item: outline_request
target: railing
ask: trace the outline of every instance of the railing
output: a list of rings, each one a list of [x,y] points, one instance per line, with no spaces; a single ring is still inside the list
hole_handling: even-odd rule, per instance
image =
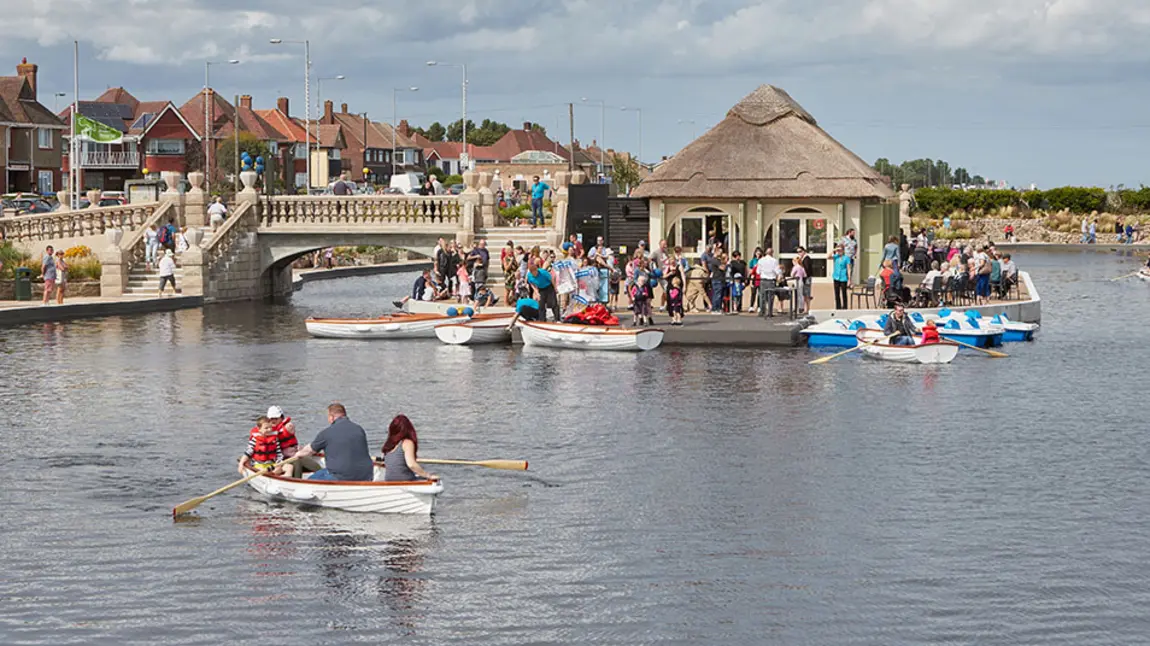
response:
[[[134,230],[125,232],[120,244],[120,249],[127,252],[127,266],[125,274],[138,264],[145,262],[146,258],[146,232],[151,226],[161,224],[165,218],[175,214],[170,214],[174,203],[169,200],[161,204],[146,220],[142,225]]]
[[[137,151],[89,151],[83,153],[81,157],[83,167],[136,167],[139,163],[139,155]]]
[[[19,216],[0,219],[0,231],[5,239],[20,243],[50,242],[54,240],[103,235],[107,229],[120,229],[129,232],[141,229],[159,206],[159,201],[133,204],[53,212],[44,214]]]
[[[203,248],[205,266],[210,270],[215,268],[221,262],[227,259],[235,245],[245,240],[248,235],[255,232],[256,224],[255,219],[250,212],[256,205],[252,202],[241,202],[223,223],[213,234],[211,239]]]
[[[457,196],[274,196],[265,199],[259,222],[260,229],[274,229],[278,227],[312,227],[331,228],[331,225],[346,225],[354,227],[429,225],[459,225],[463,212],[463,203]]]

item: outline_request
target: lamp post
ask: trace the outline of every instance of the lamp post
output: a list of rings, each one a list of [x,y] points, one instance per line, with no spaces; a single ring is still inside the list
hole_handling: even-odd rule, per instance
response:
[[[63,92],[58,92],[54,94],[54,108],[53,110],[54,114],[58,114],[58,98],[67,96],[67,94]]]
[[[691,119],[680,119],[676,122],[681,125],[684,124],[691,124],[692,128],[692,142],[696,137],[696,121]]]
[[[307,152],[305,156],[307,180],[304,187],[310,192],[311,182],[311,150],[310,146],[311,138],[310,99],[310,70],[311,66],[310,53],[310,40],[288,40],[273,38],[268,41],[276,45],[285,43],[294,44],[304,44],[305,70],[305,95],[304,99],[305,109],[305,148]]]
[[[461,173],[469,167],[469,157],[467,145],[467,121],[466,117],[467,95],[467,89],[468,83],[466,65],[462,63],[458,64],[441,62],[432,60],[426,63],[427,66],[458,67],[462,69],[462,118],[461,122],[462,132]],[[393,154],[393,164],[394,162],[394,152]]]
[[[640,164],[642,163],[643,151],[642,118],[642,112],[641,108],[630,108],[625,106],[620,108],[624,112],[629,111],[633,111],[637,113],[638,117],[638,155]]]
[[[204,145],[205,167],[205,186],[209,194],[212,180],[211,165],[211,123],[209,115],[211,102],[209,93],[210,83],[210,67],[213,65],[235,65],[241,62],[235,59],[231,59],[226,61],[205,61],[204,108]],[[237,122],[233,127],[239,127]]]
[[[317,107],[317,120],[319,115],[322,114],[321,106],[322,98],[322,82],[326,80],[343,80],[347,77],[344,75],[337,75],[330,77],[321,77],[317,78],[318,87],[316,107]],[[318,147],[318,141],[317,143],[317,149]],[[318,126],[317,131],[318,133]]]
[[[416,86],[411,86],[406,88],[393,88],[393,99],[392,148],[392,176],[396,175],[396,163],[397,119],[397,95],[399,91],[416,92],[420,89]]]
[[[600,166],[599,171],[601,176],[605,178],[605,105],[605,101],[591,101],[586,97],[582,97],[582,101],[593,105],[598,104],[601,108],[601,134],[599,143],[600,151]]]

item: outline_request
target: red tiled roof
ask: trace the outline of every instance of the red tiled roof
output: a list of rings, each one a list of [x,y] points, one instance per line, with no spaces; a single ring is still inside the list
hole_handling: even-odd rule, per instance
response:
[[[94,102],[106,103],[123,104],[131,106],[134,114],[138,117],[140,113],[136,111],[140,103],[136,98],[123,87],[108,88],[106,91],[94,100]]]
[[[568,152],[562,147],[542,133],[534,130],[513,129],[506,133],[494,144],[490,147],[491,153],[498,161],[509,161],[518,154],[529,151],[540,151],[551,152],[566,159],[570,158]]]
[[[14,77],[0,77],[0,97],[3,101],[5,109],[4,120],[13,122],[40,125],[61,126],[65,125],[60,119],[44,106],[37,101],[34,93],[23,76]]]
[[[285,114],[278,109],[267,109],[265,110],[255,110],[256,114],[285,136],[285,141],[289,141],[293,143],[303,143],[308,140],[306,134],[302,125]]]
[[[248,132],[261,141],[289,142],[293,139],[278,130],[251,108],[241,106],[237,109],[241,132]],[[219,127],[219,132],[212,135],[225,138],[233,133],[233,121],[235,117],[234,113],[227,115],[227,123]]]
[[[181,114],[198,136],[202,138],[204,134],[205,91],[203,89],[178,108]],[[211,99],[209,104],[210,110],[209,118],[212,123],[213,139],[219,136],[218,130],[222,124],[230,122],[233,108],[229,102],[217,93],[209,89]]]

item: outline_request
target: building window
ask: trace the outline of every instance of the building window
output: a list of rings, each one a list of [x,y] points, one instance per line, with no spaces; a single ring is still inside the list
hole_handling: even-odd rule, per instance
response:
[[[268,141],[269,152],[273,155],[278,155],[278,143],[274,141]]]
[[[154,155],[181,155],[185,153],[185,141],[181,139],[149,139],[147,145],[147,153]]]
[[[54,193],[54,175],[53,171],[47,170],[40,170],[38,173],[38,185],[39,193],[46,196]]]
[[[406,150],[399,149],[395,151],[395,163],[400,164],[406,164]]]
[[[38,147],[41,149],[52,149],[52,130],[45,128],[37,128]]]
[[[333,160],[341,160],[341,155],[340,150],[334,148],[329,150],[329,158]]]
[[[294,148],[293,157],[298,158],[306,158],[308,155],[308,147],[306,143],[297,143]]]
[[[307,172],[296,172],[295,175],[295,185],[297,188],[306,186],[307,181]]]

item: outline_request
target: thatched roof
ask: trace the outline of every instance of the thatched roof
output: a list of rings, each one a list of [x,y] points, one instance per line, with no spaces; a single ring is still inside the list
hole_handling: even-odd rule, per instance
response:
[[[894,195],[886,180],[861,159],[840,144],[818,126],[814,118],[783,90],[770,85],[763,85],[744,98],[729,111],[725,119],[660,166],[635,189],[634,196],[657,198],[741,199],[836,198],[883,198]]]

